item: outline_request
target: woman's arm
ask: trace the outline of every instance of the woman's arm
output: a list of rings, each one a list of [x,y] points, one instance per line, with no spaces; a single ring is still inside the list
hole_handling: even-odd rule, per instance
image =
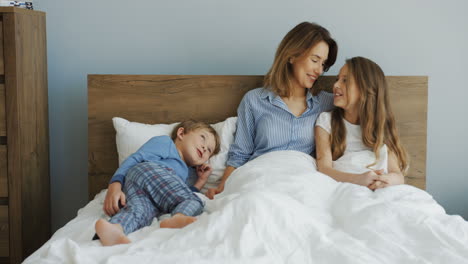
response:
[[[331,177],[337,181],[344,182],[348,182],[360,185],[369,187],[374,181],[378,179],[378,172],[373,171],[369,171],[362,174],[356,174],[348,173],[337,170],[333,168],[333,164],[331,146],[329,138],[329,133],[322,128],[316,125],[315,130],[316,152],[317,159],[316,157],[317,166],[318,170],[323,173]]]
[[[251,105],[255,102],[257,95],[250,92],[245,95],[240,104],[237,110],[237,116],[236,129],[233,142],[229,148],[228,157],[226,164],[226,166],[237,168],[241,166],[247,162],[255,151],[255,145],[256,129],[254,113]]]
[[[256,134],[255,127],[255,119],[251,104],[256,98],[254,92],[256,91],[251,91],[246,94],[242,100],[237,110],[238,120],[237,118],[236,130],[233,144],[230,146],[228,154],[228,159],[226,163],[226,168],[219,184],[217,188],[210,188],[205,194],[208,198],[213,199],[215,195],[221,193],[224,189],[224,185],[228,178],[236,168],[241,166],[249,160],[255,149],[254,139]]]
[[[213,199],[215,195],[220,193],[224,190],[224,186],[226,181],[228,178],[236,168],[235,168],[231,166],[227,166],[221,179],[221,181],[217,188],[209,188],[205,195],[210,199]]]

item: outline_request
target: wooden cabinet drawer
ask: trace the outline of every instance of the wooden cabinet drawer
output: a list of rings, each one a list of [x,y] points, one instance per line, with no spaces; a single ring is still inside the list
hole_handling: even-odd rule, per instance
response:
[[[7,171],[7,147],[4,145],[0,145],[0,198],[3,198],[8,197],[8,190]]]
[[[4,205],[0,206],[0,257],[8,257],[9,255],[9,235],[8,214],[8,206],[2,206]]]
[[[6,136],[6,109],[5,90],[5,86],[4,84],[0,84],[0,137],[2,137]],[[0,139],[0,145],[5,144],[7,143],[5,142],[6,143],[1,142],[4,140]]]
[[[1,19],[0,24],[0,75],[4,75],[4,54],[3,33],[3,19]],[[0,18],[2,18],[2,15],[0,15]]]

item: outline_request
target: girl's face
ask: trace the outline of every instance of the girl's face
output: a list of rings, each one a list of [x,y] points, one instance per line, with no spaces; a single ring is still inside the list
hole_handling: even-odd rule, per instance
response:
[[[292,64],[293,69],[294,83],[295,88],[305,88],[310,89],[315,82],[322,73],[324,68],[325,62],[328,58],[329,48],[327,42],[321,41],[314,46],[308,53],[298,57],[291,58],[288,62]]]
[[[333,86],[334,100],[334,105],[348,111],[354,112],[358,110],[358,104],[360,96],[360,92],[358,87],[355,82],[354,78],[350,75],[348,75],[348,66],[345,64],[340,70],[339,74],[336,81]]]

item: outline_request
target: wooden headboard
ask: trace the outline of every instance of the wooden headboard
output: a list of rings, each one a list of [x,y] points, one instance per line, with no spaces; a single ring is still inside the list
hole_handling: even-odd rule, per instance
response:
[[[263,85],[263,76],[212,76],[190,75],[88,75],[88,173],[89,199],[93,199],[102,189],[107,188],[108,182],[119,165],[115,141],[115,132],[111,118],[120,117],[136,122],[155,124],[160,123],[171,123],[190,118],[201,120],[211,123],[215,123],[236,115],[236,110],[243,96],[247,91]],[[410,169],[405,182],[421,189],[425,189],[426,149],[427,84],[428,80],[426,76],[387,76],[390,89],[390,96],[401,138],[410,155]],[[330,90],[336,76],[322,76],[313,89],[321,89]]]

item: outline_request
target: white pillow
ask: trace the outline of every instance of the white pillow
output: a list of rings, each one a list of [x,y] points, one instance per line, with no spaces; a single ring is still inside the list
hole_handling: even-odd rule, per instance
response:
[[[135,122],[131,122],[125,119],[117,117],[113,117],[113,124],[116,131],[116,142],[119,161],[119,165],[129,156],[135,152],[145,143],[154,136],[168,135],[169,136],[174,128],[179,124],[179,122],[171,124],[146,124]],[[223,174],[229,148],[233,141],[236,128],[237,117],[231,117],[223,121],[212,125],[218,134],[221,142],[220,151],[217,155],[213,156],[209,161],[213,171],[209,178],[207,183],[201,191],[205,191],[209,188],[213,188],[217,186]]]

